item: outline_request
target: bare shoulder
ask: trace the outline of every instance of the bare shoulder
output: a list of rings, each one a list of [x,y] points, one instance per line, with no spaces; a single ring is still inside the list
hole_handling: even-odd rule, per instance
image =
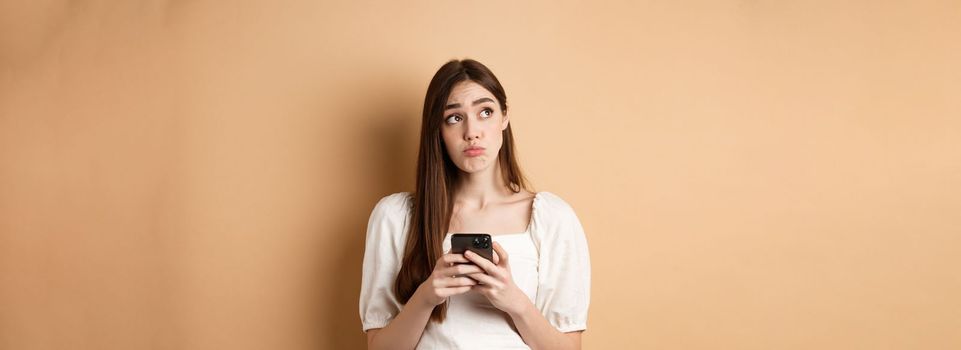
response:
[[[530,215],[531,209],[536,196],[536,194],[525,190],[520,191],[522,192],[515,193],[506,198],[504,204],[504,208],[521,216],[527,217],[526,216]]]
[[[534,199],[537,194],[523,189],[520,192],[512,194],[508,199],[508,204],[527,204],[531,203]]]

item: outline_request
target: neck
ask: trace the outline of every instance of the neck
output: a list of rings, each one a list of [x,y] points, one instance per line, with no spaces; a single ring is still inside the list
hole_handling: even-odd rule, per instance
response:
[[[461,173],[460,180],[455,191],[454,199],[455,205],[465,207],[477,209],[483,209],[489,204],[503,199],[511,194],[501,174],[500,162],[495,162],[494,165],[483,171],[475,173]]]

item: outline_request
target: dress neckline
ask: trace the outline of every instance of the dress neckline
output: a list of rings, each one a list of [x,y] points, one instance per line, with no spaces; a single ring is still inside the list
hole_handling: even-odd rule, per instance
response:
[[[504,236],[513,236],[524,235],[529,233],[529,231],[525,231],[523,232],[511,233],[495,234],[489,235],[493,238],[491,239]],[[466,232],[449,232],[445,235],[447,236],[451,236],[452,234],[459,233],[468,233]]]
[[[529,222],[525,231],[513,233],[495,234],[490,235],[492,238],[502,236],[513,236],[527,234],[531,233],[531,231],[534,221],[537,208],[537,203],[540,198],[540,196],[543,191],[539,191],[534,193],[531,206],[531,212]],[[449,236],[455,233],[460,233],[462,232],[448,232],[445,236]],[[463,232],[464,233],[468,232]]]

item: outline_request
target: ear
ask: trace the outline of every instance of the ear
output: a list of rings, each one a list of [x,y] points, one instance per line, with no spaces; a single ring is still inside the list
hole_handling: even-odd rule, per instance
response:
[[[503,115],[502,127],[502,131],[506,130],[509,124],[509,116],[506,111]]]

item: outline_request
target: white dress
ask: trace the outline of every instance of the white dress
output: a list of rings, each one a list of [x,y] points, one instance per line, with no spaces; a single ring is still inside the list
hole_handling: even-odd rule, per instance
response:
[[[530,299],[550,323],[561,332],[585,331],[590,293],[590,266],[587,242],[581,225],[572,208],[559,197],[549,192],[537,192],[533,202],[533,213],[527,230],[521,233],[492,235],[493,240],[500,243],[510,257],[512,277],[515,283]],[[410,193],[402,192],[387,196],[380,200],[372,211],[367,231],[360,299],[360,315],[364,331],[386,327],[404,306],[393,292],[393,285],[403,257],[412,204]],[[473,291],[449,298],[447,318],[441,324],[429,320],[416,349],[529,349],[505,313],[497,309],[482,295]],[[444,239],[443,248],[445,253],[450,250],[450,232]]]

